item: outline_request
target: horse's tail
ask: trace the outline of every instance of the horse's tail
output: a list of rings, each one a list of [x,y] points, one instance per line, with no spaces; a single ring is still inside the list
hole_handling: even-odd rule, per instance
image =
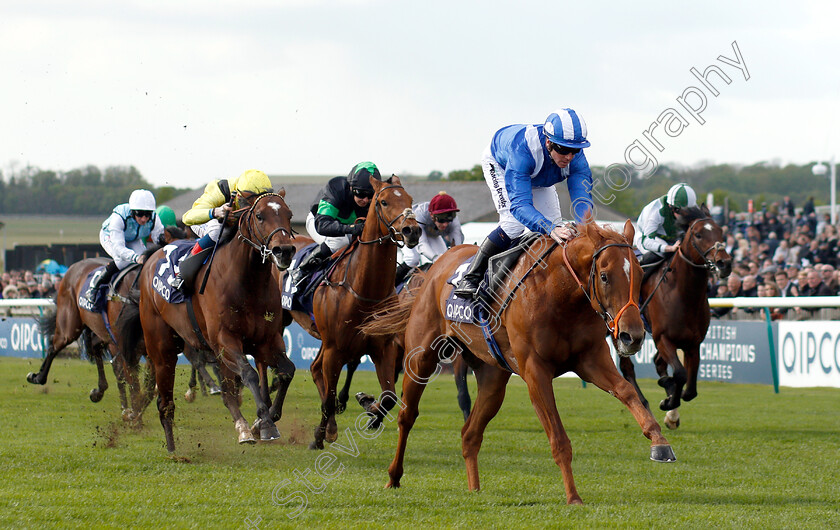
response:
[[[403,292],[387,299],[376,307],[372,313],[366,317],[360,328],[361,333],[373,336],[383,336],[400,335],[404,333],[406,328],[411,309],[416,296],[416,286],[411,289],[407,287]],[[425,273],[417,272],[412,278],[418,278],[414,281],[418,287],[425,278]]]
[[[116,325],[118,337],[117,345],[126,362],[130,366],[136,366],[139,362],[137,345],[143,338],[139,307],[137,304],[125,304],[117,320]]]
[[[40,334],[44,337],[50,340],[55,334],[57,326],[57,310],[52,309],[45,312],[42,316],[37,319]]]

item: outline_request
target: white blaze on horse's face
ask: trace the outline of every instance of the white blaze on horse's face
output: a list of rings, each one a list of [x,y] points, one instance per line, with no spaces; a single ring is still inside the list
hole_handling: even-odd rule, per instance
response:
[[[624,262],[623,269],[628,280],[629,282],[630,280],[630,276],[631,264],[628,258],[624,258]]]
[[[272,208],[275,212],[275,213],[279,213],[281,206],[279,203],[272,201],[268,203],[268,206]]]
[[[704,225],[704,229],[710,231],[714,230],[713,229],[713,226],[709,223],[705,223]]]
[[[401,195],[401,194],[398,190],[394,190],[393,192],[396,196],[400,197]]]

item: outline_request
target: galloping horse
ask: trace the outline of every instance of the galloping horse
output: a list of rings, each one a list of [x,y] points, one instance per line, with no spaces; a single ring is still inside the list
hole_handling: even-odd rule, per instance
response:
[[[173,388],[177,355],[185,341],[194,348],[212,350],[219,361],[223,401],[232,414],[240,443],[256,443],[255,437],[239,409],[237,378],[241,380],[254,394],[258,418],[253,427],[264,441],[280,437],[274,422],[280,418],[284,398],[294,373],[294,364],[286,357],[282,333],[282,311],[277,283],[273,280],[271,264],[282,270],[288,268],[294,253],[290,221],[292,213],[283,199],[285,191],[281,189],[279,193],[265,193],[253,199],[252,206],[237,211],[238,224],[226,227],[221,235],[204,293],[198,292],[181,304],[168,304],[152,285],[158,260],[164,256],[164,248],[150,258],[141,273],[139,314],[124,316],[119,325],[122,338],[129,345],[144,339],[148,357],[153,364],[158,388],[158,409],[169,453],[175,450],[173,429],[174,411]],[[252,355],[260,372],[274,366],[281,375],[280,388],[271,407],[268,389],[246,358],[246,354]],[[200,282],[210,265],[203,265],[196,276]]]
[[[122,299],[107,301],[104,315],[79,307],[79,299],[86,295],[83,287],[90,272],[108,263],[109,258],[90,258],[71,264],[58,286],[55,298],[55,310],[49,311],[40,321],[41,334],[48,340],[48,349],[38,373],[29,373],[26,380],[33,384],[45,384],[53,359],[66,347],[81,337],[83,346],[91,360],[96,363],[99,376],[98,387],[91,390],[89,396],[92,402],[99,402],[108,386],[103,367],[103,356],[108,349],[113,360],[112,366],[117,380],[124,420],[136,420],[148,404],[154,389],[153,384],[146,388],[145,397],[139,390],[136,364],[130,365],[126,363],[126,357],[120,354],[116,346],[116,340],[111,325],[115,324],[126,303],[129,291],[139,272],[139,266],[127,272],[117,286],[116,295]],[[125,382],[129,384],[131,404],[126,399]],[[140,352],[133,358],[139,358]]]
[[[570,442],[556,409],[552,379],[570,370],[618,398],[631,412],[651,442],[651,459],[658,461],[675,461],[674,453],[649,410],[643,406],[633,387],[619,375],[603,336],[608,329],[620,356],[632,355],[640,349],[645,332],[637,305],[642,271],[627,241],[633,241],[633,227],[628,219],[623,235],[587,222],[579,235],[562,247],[547,237],[539,237],[519,260],[505,283],[503,308],[497,300],[486,306],[488,327],[492,327],[501,360],[489,352],[481,326],[451,322],[445,319],[447,300],[453,288],[447,281],[475,250],[472,245],[452,248],[433,265],[413,304],[393,305],[376,312],[368,323],[379,327],[382,334],[405,332],[406,350],[402,398],[405,406],[398,415],[399,435],[396,455],[389,468],[389,487],[399,487],[408,435],[418,415],[418,402],[439,361],[460,354],[474,361],[478,392],[473,408],[462,430],[462,446],[470,490],[479,490],[478,455],[486,425],[496,415],[504,399],[506,385],[512,373],[502,366],[507,365],[526,382],[532,403],[547,434],[556,464],[561,468],[568,504],[581,504],[572,475]]]
[[[335,416],[337,409],[337,383],[343,366],[360,360],[367,353],[374,363],[381,390],[393,392],[396,376],[399,351],[394,342],[382,337],[369,337],[356,330],[366,315],[378,304],[393,295],[396,270],[397,245],[403,242],[411,248],[419,242],[420,228],[413,214],[411,197],[402,186],[398,177],[392,176],[387,183],[370,178],[375,193],[370,204],[363,232],[354,249],[346,249],[323,282],[316,289],[313,296],[313,307],[316,327],[322,341],[318,355],[311,365],[311,374],[321,396],[321,422],[315,430],[315,438],[310,448],[323,448],[324,439],[331,443],[338,437]],[[370,426],[376,426],[396,402],[388,399],[367,408],[374,416]],[[309,316],[293,311],[294,318],[303,326],[310,321]]]
[[[711,218],[707,206],[684,209],[682,229],[686,231],[678,249],[660,269],[645,279],[641,291],[642,309],[651,325],[652,335],[657,351],[654,357],[656,370],[660,377],[658,383],[665,389],[667,396],[660,404],[660,410],[669,411],[665,420],[666,426],[673,429],[679,426],[679,415],[676,410],[681,400],[690,401],[698,395],[696,386],[700,360],[699,348],[706,335],[710,321],[710,309],[707,290],[709,275],[716,272],[723,279],[731,273],[731,258],[726,251],[722,230]],[[648,404],[637,384],[632,359],[625,357],[620,360],[620,368],[625,378],[634,385],[643,403]],[[684,352],[684,366],[677,354],[677,348]],[[667,374],[669,365],[673,375]]]

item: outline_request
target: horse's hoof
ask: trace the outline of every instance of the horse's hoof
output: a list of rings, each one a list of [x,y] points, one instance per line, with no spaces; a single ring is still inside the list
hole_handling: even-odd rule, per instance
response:
[[[217,386],[213,386],[210,390],[210,395],[218,395],[222,393],[222,390]]]
[[[651,453],[650,457],[652,461],[665,463],[670,462],[676,462],[676,457],[671,446],[669,445],[655,445],[651,447]]]
[[[679,407],[679,400],[672,400],[672,396],[668,396],[668,397],[660,402],[659,406],[660,410],[665,411],[670,411],[675,409]]]
[[[677,429],[680,425],[680,416],[678,410],[674,409],[669,411],[665,416],[664,423],[666,427],[672,430]]]
[[[97,403],[102,399],[104,393],[95,388],[90,391],[89,397],[92,402]]]
[[[355,395],[356,399],[361,406],[368,412],[370,408],[376,401],[375,397],[371,395],[367,394],[363,392],[360,392]]]
[[[400,485],[399,481],[389,480],[385,487],[387,489],[395,488],[399,488],[401,486]]]
[[[332,443],[336,441],[338,437],[337,428],[335,431],[331,431],[329,428],[325,434],[325,441],[329,443]]]
[[[187,402],[190,403],[194,402],[196,395],[195,391],[193,389],[189,389],[185,394],[184,397]]]
[[[308,448],[312,450],[322,450],[324,449],[323,442],[313,441],[309,444]]]
[[[692,392],[690,392],[684,391],[682,397],[683,401],[690,401],[697,397],[697,395],[698,395],[696,391]]]
[[[346,409],[346,400],[344,401],[339,400],[336,405],[335,414],[342,414]]]
[[[40,374],[29,372],[26,377],[27,382],[31,383],[32,384],[39,384],[41,385],[45,383],[37,377]]]
[[[281,438],[281,435],[275,424],[271,423],[266,423],[268,424],[260,429],[260,441],[266,441],[277,440]],[[267,422],[263,422],[264,424]]]
[[[378,416],[376,416],[371,418],[366,427],[369,430],[375,430],[379,428],[381,426],[382,422],[382,418]]]
[[[244,431],[239,434],[238,441],[239,444],[252,444],[252,445],[256,443],[256,438],[252,435],[250,431]]]

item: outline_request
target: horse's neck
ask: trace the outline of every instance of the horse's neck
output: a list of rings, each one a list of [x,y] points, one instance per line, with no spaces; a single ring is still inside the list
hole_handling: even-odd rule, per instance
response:
[[[672,259],[670,268],[673,269],[676,283],[680,290],[687,295],[697,291],[704,299],[707,295],[708,271],[705,267],[698,267],[691,264],[685,260],[689,260],[693,262],[693,258],[683,253],[682,257],[676,256]]]
[[[264,262],[258,252],[239,237],[234,236],[233,240],[226,243],[219,251],[229,256],[228,262],[224,271],[225,275],[234,278],[242,278],[249,281],[255,280],[262,281],[264,277],[271,276],[271,264],[270,259]]]
[[[393,286],[396,276],[396,268],[397,246],[389,238],[382,242],[373,242],[369,244],[362,244],[361,241],[373,241],[386,236],[380,233],[379,223],[366,223],[360,242],[347,263],[347,275],[359,289],[367,290],[371,289],[384,291],[383,286],[390,290]]]

